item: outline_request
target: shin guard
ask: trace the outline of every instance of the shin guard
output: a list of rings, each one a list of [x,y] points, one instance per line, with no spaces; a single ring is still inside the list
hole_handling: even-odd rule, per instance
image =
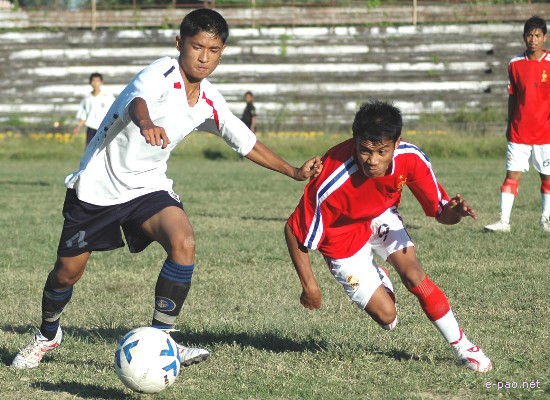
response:
[[[193,271],[194,271],[194,264],[188,265],[182,265],[174,262],[167,258],[160,272],[155,289],[155,307],[152,324],[154,326],[163,329],[169,329],[173,328],[176,318],[179,314],[190,289]]]

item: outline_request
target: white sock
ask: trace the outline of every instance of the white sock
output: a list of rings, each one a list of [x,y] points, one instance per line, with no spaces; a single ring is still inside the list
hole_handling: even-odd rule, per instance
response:
[[[436,321],[432,321],[434,325],[435,325],[447,342],[453,344],[453,342],[457,342],[461,339],[462,333],[454,314],[451,308],[445,315]]]
[[[510,217],[514,202],[515,198],[515,195],[511,193],[507,193],[501,192],[501,221],[508,223],[510,222]]]
[[[542,215],[548,219],[550,219],[550,194],[545,193],[541,193],[541,199]]]

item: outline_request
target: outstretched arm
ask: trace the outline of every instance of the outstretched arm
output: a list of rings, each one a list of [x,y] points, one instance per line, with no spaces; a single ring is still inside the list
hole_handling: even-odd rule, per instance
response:
[[[142,98],[136,96],[130,103],[128,108],[129,116],[136,126],[140,128],[140,132],[145,139],[146,142],[152,146],[161,146],[162,149],[166,148],[170,142],[164,128],[155,125],[150,117],[146,101]]]
[[[250,160],[259,165],[272,170],[279,172],[292,178],[298,181],[302,181],[314,177],[318,176],[322,169],[322,163],[320,157],[315,157],[305,162],[300,169],[289,164],[258,140],[250,152],[245,156]]]
[[[298,243],[297,239],[287,223],[285,226],[285,236],[289,253],[297,273],[302,286],[302,293],[300,299],[301,304],[306,308],[311,309],[318,309],[321,305],[321,293],[318,285],[312,270],[309,254],[307,248]]]
[[[466,217],[468,216],[477,221],[477,217],[474,211],[463,198],[461,194],[456,194],[456,196],[450,199],[450,200],[443,208],[441,214],[437,217],[437,221],[443,224],[450,225],[456,224],[461,221],[462,217]]]

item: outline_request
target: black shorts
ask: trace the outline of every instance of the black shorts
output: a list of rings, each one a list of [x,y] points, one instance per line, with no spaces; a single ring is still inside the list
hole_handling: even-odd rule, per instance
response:
[[[146,235],[141,228],[142,224],[151,217],[166,207],[175,206],[183,209],[182,203],[174,198],[166,191],[158,191],[141,196],[125,203],[109,206],[98,206],[79,200],[74,189],[67,189],[63,210],[64,222],[57,253],[61,257],[72,257],[86,252],[111,250],[125,246],[120,228],[122,228],[130,252],[136,253],[145,249],[153,240]]]
[[[91,128],[87,127],[86,136],[86,145],[88,145],[91,141],[95,135],[97,131],[96,129]]]

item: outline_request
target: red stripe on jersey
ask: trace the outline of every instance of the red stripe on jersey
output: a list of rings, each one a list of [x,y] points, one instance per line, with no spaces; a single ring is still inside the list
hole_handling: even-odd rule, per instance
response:
[[[220,129],[219,122],[218,112],[214,106],[213,101],[207,98],[205,93],[203,91],[203,98],[209,106],[211,106],[213,110],[213,116],[218,130]]]

